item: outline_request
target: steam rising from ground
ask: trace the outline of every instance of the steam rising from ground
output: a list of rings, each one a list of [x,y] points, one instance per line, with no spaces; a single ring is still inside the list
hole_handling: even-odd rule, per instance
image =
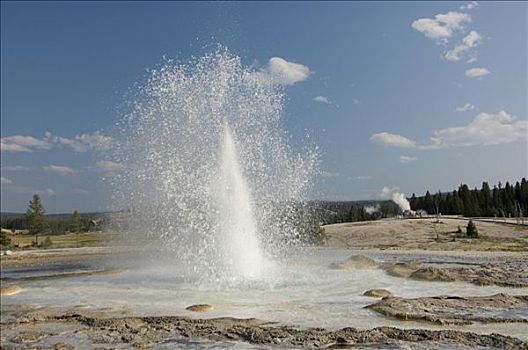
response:
[[[168,61],[158,69],[153,70],[145,86],[141,87],[130,114],[122,118],[118,125],[117,145],[112,161],[122,164],[123,169],[116,169],[111,180],[114,189],[115,209],[124,209],[116,217],[116,222],[131,239],[148,237],[157,250],[156,259],[166,259],[168,264],[188,265],[189,275],[206,279],[235,279],[239,277],[225,257],[232,254],[222,241],[229,230],[224,219],[226,201],[218,185],[225,163],[220,146],[236,148],[236,161],[248,192],[247,199],[253,215],[257,240],[267,260],[278,259],[299,236],[297,208],[310,186],[317,157],[312,146],[296,152],[286,142],[288,136],[280,127],[283,99],[283,93],[272,77],[243,66],[240,58],[221,50],[180,66]],[[225,141],[226,124],[232,132]]]
[[[410,204],[403,193],[393,193],[392,198],[393,201],[400,207],[402,211],[408,211],[411,209]]]
[[[380,205],[378,204],[374,205],[368,205],[364,207],[365,212],[369,215],[379,211],[380,209]]]
[[[410,204],[408,200],[406,198],[404,193],[401,193],[398,187],[393,187],[391,188],[387,187],[383,187],[381,191],[380,196],[383,198],[389,198],[399,206],[402,211],[407,211],[411,210]]]

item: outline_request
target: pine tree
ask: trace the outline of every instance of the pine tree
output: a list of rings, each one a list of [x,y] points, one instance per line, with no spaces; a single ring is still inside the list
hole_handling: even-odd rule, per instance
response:
[[[38,194],[34,194],[32,199],[29,203],[28,208],[26,214],[26,218],[29,225],[29,233],[35,235],[35,244],[38,245],[38,234],[42,233],[48,229],[49,225],[46,217],[45,216],[45,211]]]
[[[491,210],[492,204],[491,191],[488,183],[483,181],[482,186],[480,193],[481,207],[481,213],[485,216],[493,216],[493,214]]]
[[[78,212],[79,211],[74,211],[71,218],[70,227],[70,231],[73,232],[77,233],[81,232],[82,228],[82,220]]]
[[[412,193],[412,194],[411,198],[409,202],[412,210],[416,210],[417,208],[417,201],[415,193]]]
[[[429,213],[435,213],[435,208],[434,204],[433,199],[429,191],[427,191],[424,198],[424,204],[425,210]]]
[[[466,233],[468,237],[473,238],[477,238],[478,236],[478,231],[476,227],[476,226],[472,220],[469,220],[466,230]]]

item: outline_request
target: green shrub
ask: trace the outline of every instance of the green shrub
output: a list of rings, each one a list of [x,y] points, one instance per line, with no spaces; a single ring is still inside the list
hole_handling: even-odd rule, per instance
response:
[[[477,238],[479,235],[478,230],[476,226],[472,220],[469,220],[466,230],[466,233],[467,237],[473,238]]]
[[[7,247],[11,245],[11,238],[6,235],[8,234],[4,231],[1,231],[0,236],[0,246]]]
[[[53,244],[51,238],[49,236],[42,242],[41,247],[44,248],[50,248],[52,245]]]

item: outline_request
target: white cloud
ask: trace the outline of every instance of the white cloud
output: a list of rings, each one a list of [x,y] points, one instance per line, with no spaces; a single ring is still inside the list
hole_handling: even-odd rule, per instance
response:
[[[477,57],[475,56],[471,57],[465,62],[469,64],[476,62],[477,61]]]
[[[360,103],[360,101],[358,99],[354,98],[353,97],[352,101],[354,105],[359,105]]]
[[[95,131],[97,132],[77,135],[72,138],[67,138],[55,136],[48,132],[46,133],[46,137],[52,140],[56,143],[69,146],[73,148],[77,152],[84,152],[92,150],[102,151],[107,150],[111,147],[113,143],[113,139],[109,136],[104,135],[99,131]]]
[[[29,167],[18,165],[14,165],[16,166],[2,166],[1,169],[3,171],[28,171],[30,170]]]
[[[269,61],[267,67],[262,71],[270,75],[273,80],[278,84],[285,85],[292,85],[298,82],[306,80],[312,72],[310,70],[307,66],[297,63],[286,61],[285,59],[278,57],[272,57]]]
[[[438,14],[433,18],[421,18],[414,21],[411,25],[414,29],[422,33],[428,38],[439,41],[447,41],[455,32],[462,31],[465,23],[471,22],[471,15],[464,13],[451,11],[444,14]]]
[[[115,162],[107,160],[96,161],[96,166],[102,170],[106,172],[116,172],[121,170],[125,167],[122,164]]]
[[[443,129],[434,132],[434,136],[431,139],[436,147],[452,147],[482,145],[492,145],[510,143],[522,139],[528,139],[528,120],[516,120],[504,110],[496,114],[481,113],[476,116],[468,125]]]
[[[402,163],[409,163],[413,162],[417,160],[417,157],[402,155],[399,157],[399,161]]]
[[[385,132],[381,132],[383,133],[378,133],[374,134],[370,137],[370,141],[377,144],[385,146],[397,147],[408,148],[412,148],[416,147],[416,142],[405,137],[400,135]]]
[[[13,181],[6,177],[1,176],[0,179],[0,183],[1,185],[5,185],[12,184],[13,182]]]
[[[528,120],[518,120],[503,110],[497,114],[483,113],[478,114],[468,125],[448,128],[437,130],[431,138],[429,144],[419,144],[403,136],[387,133],[386,132],[372,135],[370,140],[375,143],[386,146],[413,148],[423,150],[456,147],[480,145],[495,145],[508,143],[523,139],[528,141]]]
[[[39,139],[32,136],[16,135],[4,137],[0,138],[0,150],[3,152],[32,152],[37,149],[48,150],[52,148],[56,145],[66,145],[71,147],[77,152],[83,152],[91,150],[96,150],[100,151],[109,149],[113,143],[113,139],[109,136],[103,135],[101,132],[97,131],[92,133],[77,135],[72,138],[59,137],[47,131],[44,138]]]
[[[319,95],[313,98],[314,101],[326,104],[331,104],[331,102],[328,97]]]
[[[44,166],[43,169],[48,172],[52,172],[57,174],[61,176],[70,175],[77,173],[77,171],[68,166],[52,165],[47,165],[49,166]]]
[[[469,34],[462,39],[462,41],[457,44],[453,49],[448,51],[444,54],[444,58],[450,61],[459,61],[466,52],[471,50],[478,46],[482,39],[481,35],[477,31],[472,30]]]
[[[368,180],[373,178],[373,176],[369,175],[360,175],[358,176],[348,178],[351,180]]]
[[[0,140],[0,150],[3,152],[31,152],[36,149],[48,149],[52,148],[52,144],[46,139],[38,139],[34,137],[30,136],[16,135],[11,136],[3,137]]]
[[[480,67],[482,68],[472,68],[465,71],[465,75],[468,77],[473,78],[478,78],[483,77],[491,73],[488,69],[484,68]]]
[[[457,107],[456,106],[456,111],[459,112],[463,112],[473,110],[476,108],[474,105],[468,102],[466,102],[463,106]]]
[[[4,190],[24,194],[38,194],[42,196],[47,195],[45,196],[54,197],[56,196],[56,192],[52,189],[51,188],[47,188],[43,190],[37,189],[31,187],[25,186],[19,186],[11,185],[2,190]]]
[[[460,6],[460,9],[463,10],[471,10],[477,7],[478,6],[478,2],[476,1],[472,1],[467,4]]]
[[[342,175],[336,172],[331,172],[322,170],[321,172],[320,170],[320,174],[322,178],[334,178],[339,177]]]
[[[86,190],[81,188],[74,188],[73,191],[75,194],[86,195],[90,193]]]

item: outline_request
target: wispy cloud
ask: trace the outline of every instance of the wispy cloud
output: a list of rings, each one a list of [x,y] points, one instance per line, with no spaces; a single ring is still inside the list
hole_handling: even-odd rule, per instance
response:
[[[383,132],[374,134],[370,137],[370,141],[379,145],[393,147],[412,148],[416,147],[416,142],[403,136],[386,132]]]
[[[468,102],[466,102],[463,106],[457,107],[456,106],[456,111],[458,112],[462,112],[474,110],[476,107],[472,104]]]
[[[46,134],[46,138],[50,139],[55,143],[68,146],[77,152],[84,152],[92,150],[101,151],[107,150],[113,145],[113,140],[110,136],[104,135],[99,131],[92,133],[88,133],[77,135],[71,138],[68,138],[56,136],[48,132]]]
[[[8,185],[13,183],[14,182],[10,179],[6,177],[1,176],[0,179],[0,184],[3,185]]]
[[[466,12],[450,11],[450,12],[435,15],[434,18],[420,18],[412,22],[412,28],[422,33],[428,38],[445,47],[453,38],[459,41],[450,49],[445,51],[442,55],[443,58],[449,61],[457,62],[468,56],[467,63],[474,63],[477,59],[477,54],[476,49],[482,42],[483,36],[475,30],[471,30],[467,33],[465,26],[471,22],[472,18],[470,14]],[[460,7],[460,10],[468,11],[477,7],[478,2],[470,2]]]
[[[476,1],[472,1],[468,3],[461,6],[460,7],[461,10],[471,10],[477,7],[478,6],[478,2]]]
[[[107,160],[96,161],[96,166],[100,169],[106,172],[116,172],[124,169],[124,166],[121,164],[113,161]]]
[[[313,100],[317,102],[327,104],[331,104],[331,102],[329,98],[328,97],[319,95],[319,96],[314,97]]]
[[[433,18],[421,18],[414,21],[411,23],[412,28],[424,34],[428,38],[438,41],[446,41],[453,36],[454,33],[464,30],[464,24],[471,22],[471,15],[454,11],[449,12],[444,14],[438,14]]]
[[[369,180],[373,178],[373,176],[369,175],[358,175],[360,176],[349,177],[350,180]]]
[[[88,195],[89,193],[90,192],[86,190],[81,188],[74,188],[73,191],[74,194],[84,195]]]
[[[50,165],[42,167],[45,171],[54,173],[59,175],[62,176],[70,175],[78,173],[78,171],[73,169],[73,168],[67,166],[55,165]]]
[[[475,48],[479,45],[482,39],[481,35],[477,31],[472,30],[469,34],[462,39],[462,41],[455,45],[453,49],[448,51],[444,54],[444,58],[450,61],[458,61],[462,59],[463,55]],[[476,57],[473,57],[469,60],[476,59]]]
[[[399,157],[399,161],[402,163],[409,163],[413,162],[417,160],[417,157],[411,156],[402,155]]]
[[[29,167],[18,165],[14,165],[16,166],[2,166],[1,169],[3,171],[29,171],[30,169]]]
[[[322,170],[321,172],[320,170],[320,176],[323,178],[333,178],[340,177],[341,175],[340,173],[327,171]]]
[[[480,78],[490,74],[491,72],[486,68],[480,67],[478,68],[472,68],[465,71],[465,75],[470,78]]]
[[[1,152],[31,152],[37,149],[51,149],[53,145],[48,139],[38,139],[31,136],[17,135],[2,137],[0,140],[0,148]]]
[[[0,150],[3,152],[32,152],[36,150],[48,150],[58,145],[62,145],[69,146],[77,152],[84,152],[92,150],[103,151],[108,149],[113,145],[113,140],[110,136],[104,135],[99,131],[77,135],[71,138],[67,138],[54,135],[50,132],[46,132],[44,138],[37,138],[32,136],[22,135],[14,135],[0,138]]]
[[[58,194],[51,188],[41,189],[37,189],[27,186],[17,186],[13,184],[8,184],[3,190],[12,192],[16,193],[27,194],[38,194],[42,196],[54,197]]]

